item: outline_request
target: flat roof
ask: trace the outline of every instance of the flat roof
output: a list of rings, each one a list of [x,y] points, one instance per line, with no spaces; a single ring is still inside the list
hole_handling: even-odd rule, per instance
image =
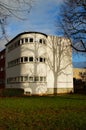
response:
[[[31,32],[23,32],[14,37],[13,39],[8,42],[5,46],[9,45],[10,43],[20,36],[24,34],[31,34],[32,33],[41,34],[47,37],[47,35],[43,33],[39,32],[29,31]]]

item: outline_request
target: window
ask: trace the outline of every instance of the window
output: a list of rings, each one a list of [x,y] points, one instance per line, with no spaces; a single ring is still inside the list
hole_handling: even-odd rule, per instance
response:
[[[29,61],[32,62],[33,61],[33,57],[29,57]]]
[[[36,82],[39,81],[39,77],[37,76],[35,77],[34,78],[35,83]]]
[[[28,76],[24,76],[24,81],[28,81]]]
[[[43,58],[40,57],[40,62],[43,62]]]
[[[24,62],[27,62],[28,61],[28,57],[24,57]]]
[[[33,38],[29,38],[31,39],[28,41],[33,42]]]
[[[45,59],[44,57],[44,61],[45,63]]]
[[[28,42],[28,38],[25,38],[25,42],[27,43]]]
[[[23,61],[23,57],[21,57],[20,60],[21,64]]]
[[[23,82],[23,76],[21,76],[20,79],[21,82]]]
[[[46,44],[45,39],[40,39],[39,42],[45,44]]]
[[[40,39],[39,42],[42,43],[42,39]]]
[[[46,44],[46,42],[44,38],[43,40],[43,44]]]
[[[40,81],[43,81],[44,78],[42,77],[40,77]]]
[[[31,75],[29,78],[30,83],[31,82],[33,81],[33,77]]]

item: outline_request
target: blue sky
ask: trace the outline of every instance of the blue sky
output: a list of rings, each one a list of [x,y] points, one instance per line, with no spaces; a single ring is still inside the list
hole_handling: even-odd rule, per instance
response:
[[[10,20],[9,18],[7,29],[8,36],[13,37],[11,36],[15,36],[15,35],[24,31],[39,31],[44,33],[49,34],[55,35],[56,29],[55,24],[56,16],[57,16],[59,11],[59,7],[62,2],[62,0],[36,0],[36,2],[34,2],[32,9],[30,13],[30,14],[27,15],[27,20],[22,21],[14,18],[11,18],[11,22],[9,22]]]
[[[8,25],[6,27],[6,31],[9,38],[10,39],[11,39],[17,35],[18,34],[25,31],[35,31],[42,32],[46,34],[52,35],[56,35],[56,25],[55,27],[56,21],[56,17],[58,16],[59,12],[60,5],[61,5],[64,0],[34,0],[33,6],[30,13],[24,17],[27,18],[27,19],[23,21],[13,17],[9,18],[7,22]],[[79,62],[77,61],[82,61],[86,60],[85,58],[86,58],[85,56],[77,55],[73,55],[73,60]],[[4,48],[4,44],[6,44],[6,40],[4,43],[2,39],[0,46],[0,50]],[[26,14],[22,14],[23,17]]]
[[[16,18],[14,17],[10,17],[7,21],[6,31],[7,33],[8,38],[11,39],[17,35],[18,34],[25,31],[35,31],[42,32],[46,34],[55,35],[56,33],[56,25],[55,27],[56,21],[56,17],[57,17],[59,12],[59,8],[61,4],[64,1],[62,0],[33,0],[34,2],[32,4],[32,8],[29,14],[25,13],[27,14],[20,14],[20,17],[22,17],[22,16],[26,18],[24,21]],[[2,39],[0,46],[0,51],[3,48],[6,43],[6,41],[2,42],[4,41]]]

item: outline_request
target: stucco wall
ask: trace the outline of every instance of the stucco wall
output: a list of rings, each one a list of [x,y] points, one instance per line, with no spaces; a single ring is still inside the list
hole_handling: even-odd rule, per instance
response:
[[[72,54],[69,41],[68,39],[60,38],[60,40],[59,41],[59,37],[53,36],[54,39],[52,39],[52,36],[50,36],[46,37],[45,35],[38,33],[31,33],[27,34],[23,34],[18,37],[11,42],[13,43],[8,44],[6,47],[6,87],[24,88],[26,90],[28,87],[32,94],[48,93],[46,94],[54,93],[53,90],[56,89],[55,91],[58,90],[57,93],[65,93],[73,90],[73,81],[72,62]],[[52,48],[53,44],[53,40],[54,40],[54,44],[57,44],[58,41],[57,52],[57,56],[59,53],[59,45],[61,45],[61,46],[65,44],[67,47],[70,53],[71,54],[69,54],[65,52],[62,53],[60,67],[62,70],[63,71],[59,74],[57,82],[57,86],[54,86],[54,80],[53,63],[53,53]],[[27,77],[36,75],[38,76],[42,76],[46,77],[46,81],[42,82],[28,82],[30,81],[19,83],[15,83],[9,84],[8,85],[7,80],[9,77],[24,76],[24,75],[29,76]],[[10,67],[8,67],[8,62],[12,61],[20,57],[27,57],[33,56],[34,60],[33,62],[29,62],[21,63],[17,65]],[[13,51],[8,52],[8,49],[11,44],[16,44],[14,43],[21,39],[25,39],[23,38],[32,38],[35,40],[31,43],[25,43],[25,42],[21,45],[12,50]],[[44,62],[36,62],[35,59],[37,57],[43,57],[47,60],[43,63]],[[41,44],[39,43],[39,39],[44,39],[46,40],[46,44]],[[50,67],[48,60],[48,58],[50,62],[52,67]],[[59,64],[57,61],[55,64],[55,66]],[[64,47],[65,49],[65,46]]]

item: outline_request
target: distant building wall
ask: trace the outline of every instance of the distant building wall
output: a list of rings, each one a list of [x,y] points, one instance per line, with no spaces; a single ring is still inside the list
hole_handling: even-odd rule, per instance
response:
[[[0,54],[0,89],[4,88],[5,86],[5,49],[1,51]]]

